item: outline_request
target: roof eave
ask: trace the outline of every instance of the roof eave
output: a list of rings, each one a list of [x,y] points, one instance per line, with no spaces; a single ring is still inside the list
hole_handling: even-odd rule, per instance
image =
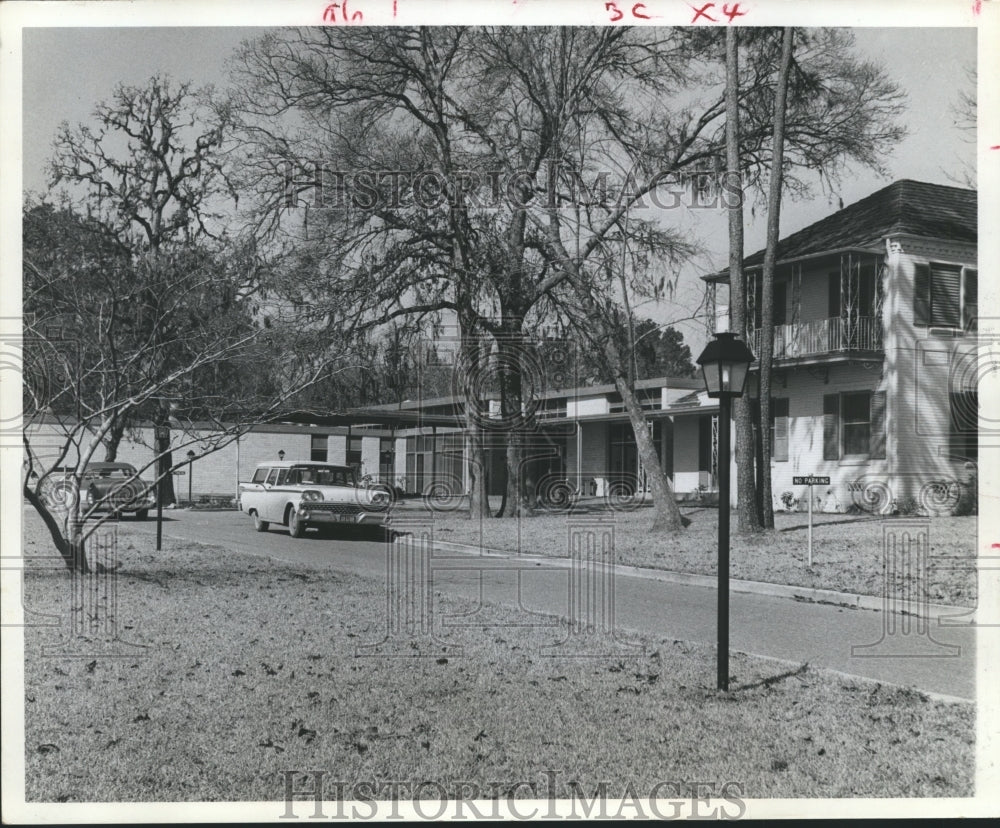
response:
[[[882,252],[882,241],[873,242],[869,245],[860,245],[837,248],[781,259],[776,262],[776,267],[802,262],[845,253],[861,253],[878,254]],[[710,282],[728,282],[729,274],[728,270],[700,277],[705,281]],[[753,271],[762,269],[763,264],[755,264],[744,267],[744,272]]]

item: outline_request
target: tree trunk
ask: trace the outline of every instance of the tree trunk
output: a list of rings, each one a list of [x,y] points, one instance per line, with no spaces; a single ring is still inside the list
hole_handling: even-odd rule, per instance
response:
[[[650,487],[653,499],[653,521],[650,527],[651,532],[681,530],[684,525],[672,488],[663,470],[656,447],[648,428],[648,422],[637,399],[632,386],[620,373],[616,372],[615,385],[623,400],[634,433],[638,455]]]
[[[503,502],[499,517],[516,517],[523,513],[530,514],[533,510],[528,498],[525,482],[525,457],[524,446],[527,427],[524,415],[522,373],[521,368],[526,346],[520,331],[521,323],[518,319],[505,326],[506,330],[498,343],[498,370],[500,381],[500,393],[501,415],[507,442],[505,456],[506,478]]]
[[[743,228],[742,184],[739,139],[738,78],[738,50],[737,31],[735,27],[726,27],[726,152],[727,174],[739,184],[740,197],[729,207],[729,314],[731,332],[745,338],[747,329],[745,288],[742,263],[744,245]],[[752,532],[760,529],[755,506],[755,489],[753,454],[753,435],[749,399],[745,396],[734,400],[733,410],[736,428],[737,492],[737,527],[740,532]],[[719,463],[730,463],[730,458],[719,457]],[[729,424],[720,423],[720,428],[726,428]]]
[[[782,49],[775,93],[772,165],[768,196],[766,245],[763,266],[762,297],[762,323],[760,352],[760,417],[758,425],[761,447],[761,478],[760,482],[761,522],[764,528],[774,528],[774,514],[771,484],[771,463],[772,449],[770,435],[771,403],[771,380],[774,344],[774,324],[773,291],[775,266],[779,234],[783,168],[784,135],[787,89],[792,53],[793,29],[785,26],[782,36]]]
[[[456,378],[461,384],[464,400],[466,428],[469,441],[469,454],[468,467],[470,483],[469,495],[470,501],[469,519],[475,519],[492,516],[488,498],[486,454],[484,442],[484,431],[479,421],[477,411],[479,403],[473,383],[468,381],[473,377],[479,375],[483,364],[484,357],[481,340],[471,332],[473,329],[471,320],[465,319],[461,322],[462,350],[459,368],[463,375]]]
[[[483,517],[491,517],[492,513],[488,499],[486,455],[483,432],[477,423],[470,422],[467,416],[467,426],[469,438],[469,450],[470,508],[469,515],[470,519],[477,519]]]
[[[71,572],[76,571],[83,573],[89,572],[85,551],[85,543],[82,533],[82,523],[77,516],[78,504],[73,505],[70,519],[66,520],[64,529],[48,509],[38,495],[26,483],[23,488],[24,496],[39,515],[49,532],[55,546],[66,566]]]
[[[112,420],[111,425],[108,431],[105,446],[105,455],[104,462],[114,462],[117,458],[117,452],[126,428],[126,419],[116,412],[112,416]]]

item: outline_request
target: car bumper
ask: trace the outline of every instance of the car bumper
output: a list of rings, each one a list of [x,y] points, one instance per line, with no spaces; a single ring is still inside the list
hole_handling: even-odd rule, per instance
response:
[[[365,512],[356,513],[303,509],[299,508],[298,516],[301,521],[309,525],[367,524],[383,524],[386,519],[385,513]]]
[[[87,502],[86,507],[87,511],[102,512],[129,512],[148,511],[156,508],[155,502],[151,503],[146,502],[136,503],[135,501],[126,503],[104,502],[94,505]]]

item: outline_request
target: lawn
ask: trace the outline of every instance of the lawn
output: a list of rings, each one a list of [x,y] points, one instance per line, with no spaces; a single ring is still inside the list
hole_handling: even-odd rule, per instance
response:
[[[734,578],[824,589],[882,597],[884,532],[899,533],[915,522],[928,527],[930,559],[924,588],[930,602],[970,606],[976,603],[975,555],[976,551],[976,517],[896,518],[823,514],[814,515],[812,567],[807,564],[807,516],[802,513],[776,513],[774,531],[749,535],[732,532],[730,573]],[[682,514],[691,521],[687,528],[677,533],[650,533],[651,510],[643,507],[627,513],[585,508],[572,515],[539,513],[518,519],[469,520],[467,511],[429,511],[415,503],[400,514],[408,518],[421,513],[433,522],[435,539],[501,550],[564,557],[568,555],[568,531],[575,522],[603,518],[613,522],[617,561],[626,565],[709,575],[716,574],[718,510],[707,508],[682,508]]]
[[[110,658],[107,642],[68,640],[71,655],[44,656],[41,648],[66,634],[63,628],[29,627],[26,632],[25,703],[27,800],[32,801],[281,801],[287,770],[327,770],[328,784],[369,782],[380,792],[390,779],[402,783],[398,797],[412,796],[416,784],[431,781],[453,796],[476,790],[480,797],[594,794],[604,782],[607,796],[621,796],[628,785],[642,797],[664,780],[738,785],[743,797],[932,797],[972,795],[974,772],[974,707],[928,700],[923,694],[734,654],[730,692],[715,691],[715,650],[673,640],[637,639],[641,653],[610,658],[545,657],[540,648],[560,636],[544,629],[517,626],[516,611],[488,605],[481,625],[447,634],[462,647],[423,658],[357,657],[356,646],[380,640],[385,630],[384,584],[320,568],[245,557],[231,550],[165,541],[162,554],[129,543],[119,550],[117,619],[121,636],[143,649]],[[29,610],[67,618],[70,580],[63,571],[28,568],[24,603]],[[26,551],[48,551],[37,521],[26,521]],[[439,598],[439,616],[468,611],[462,601]]]

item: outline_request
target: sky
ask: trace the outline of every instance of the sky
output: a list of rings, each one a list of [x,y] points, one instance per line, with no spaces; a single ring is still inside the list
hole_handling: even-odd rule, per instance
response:
[[[26,28],[23,41],[23,187],[39,193],[47,187],[47,163],[55,133],[61,121],[87,122],[97,102],[108,99],[117,83],[142,84],[154,73],[168,73],[176,82],[191,80],[195,86],[227,86],[226,60],[243,40],[265,30],[233,27],[115,28],[74,28]],[[975,147],[968,134],[958,128],[951,108],[961,90],[973,88],[967,73],[975,64],[977,31],[973,28],[855,28],[857,52],[881,63],[909,97],[903,121],[909,133],[884,162],[890,174],[882,180],[869,170],[848,170],[836,192],[824,193],[818,187],[808,200],[784,202],[780,235],[785,236],[837,210],[839,200],[848,205],[901,177],[952,185],[963,169],[975,165]],[[638,311],[662,323],[686,316],[701,285],[696,275],[726,266],[728,240],[726,218],[722,210],[685,211],[673,220],[703,244],[707,255],[681,273],[678,305],[641,306]],[[761,210],[747,211],[746,248],[748,255],[764,245],[764,218]],[[708,335],[702,323],[679,325],[696,354]]]

